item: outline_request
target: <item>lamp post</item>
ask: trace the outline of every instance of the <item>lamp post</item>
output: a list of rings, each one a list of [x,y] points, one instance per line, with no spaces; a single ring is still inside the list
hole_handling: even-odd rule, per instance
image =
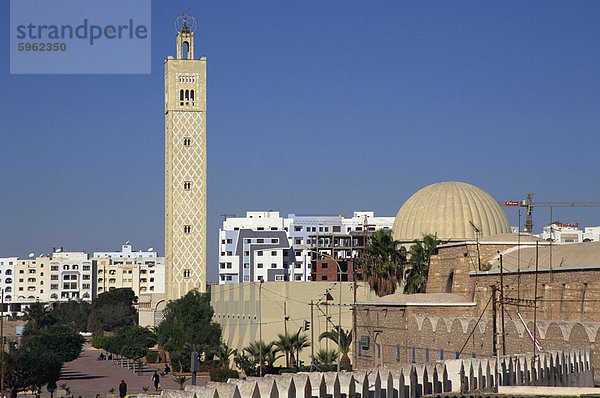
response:
[[[263,346],[262,337],[262,300],[261,302],[262,297],[261,295],[262,287],[264,280],[262,279],[260,280],[259,289],[259,376],[262,377],[262,361],[262,344]]]
[[[334,261],[337,267],[339,278],[338,276],[339,290],[339,300],[338,323],[338,338],[337,345],[338,343],[337,362],[337,372],[340,373],[341,351],[341,319],[342,289],[342,275],[341,268],[337,260],[333,256],[316,251],[302,245],[297,245],[301,250],[305,250],[322,256],[330,259]]]

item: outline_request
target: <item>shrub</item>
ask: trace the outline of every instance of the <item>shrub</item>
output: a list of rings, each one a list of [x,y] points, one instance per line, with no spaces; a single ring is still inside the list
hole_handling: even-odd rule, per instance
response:
[[[158,361],[159,355],[157,351],[148,351],[146,354],[146,359],[147,363],[155,363]]]
[[[284,369],[280,369],[279,372],[280,376],[281,374],[290,373],[297,373],[297,370],[294,368],[282,368]]]
[[[231,378],[235,378],[235,379],[239,378],[239,374],[238,371],[229,369],[218,368],[214,368],[209,371],[211,381],[221,382],[225,382],[229,379]]]

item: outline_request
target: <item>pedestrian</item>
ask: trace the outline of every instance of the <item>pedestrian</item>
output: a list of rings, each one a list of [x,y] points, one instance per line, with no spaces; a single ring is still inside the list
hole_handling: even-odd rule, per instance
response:
[[[168,363],[165,364],[164,373],[167,374],[171,371],[171,370],[168,364]]]
[[[155,390],[156,391],[158,391],[160,384],[160,377],[157,371],[155,371],[153,377],[152,375],[152,380],[154,384]]]
[[[119,392],[120,398],[124,398],[127,394],[127,385],[124,380],[121,380],[121,382],[119,386]]]

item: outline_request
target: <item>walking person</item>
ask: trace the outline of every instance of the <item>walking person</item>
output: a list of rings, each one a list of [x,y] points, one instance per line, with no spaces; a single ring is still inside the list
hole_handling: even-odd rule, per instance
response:
[[[124,380],[121,380],[121,382],[119,386],[119,392],[120,398],[124,398],[127,394],[127,385]]]
[[[152,380],[154,384],[155,390],[155,391],[159,391],[158,390],[160,386],[160,377],[157,371],[155,371],[153,377],[152,375]]]

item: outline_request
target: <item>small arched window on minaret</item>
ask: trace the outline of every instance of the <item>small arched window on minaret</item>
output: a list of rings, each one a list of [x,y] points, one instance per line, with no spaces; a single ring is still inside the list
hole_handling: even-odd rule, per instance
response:
[[[182,88],[180,91],[180,106],[183,106],[184,104],[184,91]]]
[[[448,277],[446,284],[446,293],[452,293],[453,285],[454,272],[452,271],[451,271]]]
[[[190,47],[189,42],[185,41],[182,44],[182,59],[192,59],[188,57],[190,56],[189,47]]]
[[[194,90],[192,89],[190,93],[190,95],[191,105],[194,106],[195,104],[195,99]]]
[[[185,90],[185,105],[188,106],[189,106],[189,104],[190,98],[189,93],[190,95],[189,90]]]

